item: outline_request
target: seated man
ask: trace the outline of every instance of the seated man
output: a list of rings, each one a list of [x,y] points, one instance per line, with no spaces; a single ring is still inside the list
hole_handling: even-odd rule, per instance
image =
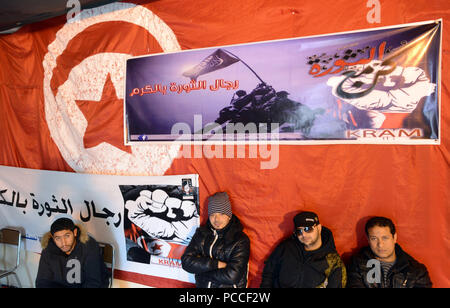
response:
[[[397,235],[395,227],[393,223],[390,219],[383,217],[372,217],[366,224],[365,231],[368,238],[369,246],[363,247],[357,255],[352,258],[352,261],[348,269],[348,287],[353,288],[428,288],[432,286],[426,267],[417,261],[401,249],[397,243]]]
[[[250,242],[248,237],[243,231],[243,227],[237,217],[232,214],[231,205],[229,198],[226,192],[219,192],[208,198],[208,212],[209,218],[206,225],[198,228],[182,257],[182,266],[185,271],[195,274],[196,286],[199,288],[229,288],[234,287],[241,288],[245,288],[247,284],[247,275],[250,250]]]
[[[97,242],[78,226],[74,224],[72,220],[68,218],[61,218],[52,223],[50,232],[46,233],[43,238],[41,244],[43,248],[40,260],[36,282],[36,288],[104,288],[108,286],[110,275],[103,261],[100,248]]]
[[[262,276],[261,288],[340,288],[345,287],[346,281],[346,269],[339,255],[336,250],[332,233],[329,229],[319,223],[319,218],[314,212],[301,212],[294,217],[294,221],[295,229],[293,235],[281,242],[275,249],[266,261]]]

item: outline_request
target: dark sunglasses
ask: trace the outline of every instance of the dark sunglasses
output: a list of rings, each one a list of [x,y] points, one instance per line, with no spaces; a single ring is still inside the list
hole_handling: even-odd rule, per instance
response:
[[[303,232],[307,233],[311,233],[313,230],[315,226],[314,224],[313,226],[309,227],[304,227],[301,229],[296,229],[295,232],[296,235],[299,236],[303,234]]]

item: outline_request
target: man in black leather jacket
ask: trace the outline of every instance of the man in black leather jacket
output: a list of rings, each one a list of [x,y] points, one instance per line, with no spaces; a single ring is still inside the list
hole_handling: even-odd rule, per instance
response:
[[[429,288],[433,286],[425,266],[417,261],[403,250],[397,243],[397,235],[394,224],[390,219],[383,217],[372,217],[366,224],[365,230],[368,238],[369,246],[363,247],[359,253],[351,259],[352,261],[348,269],[348,287],[353,288]]]
[[[208,200],[208,220],[206,226],[202,226],[197,229],[190,243],[186,249],[181,259],[183,269],[191,273],[195,273],[196,286],[200,288],[245,288],[247,285],[247,278],[248,264],[250,252],[250,242],[248,236],[243,232],[243,228],[238,218],[232,214],[230,201],[226,192],[221,192],[209,197]]]

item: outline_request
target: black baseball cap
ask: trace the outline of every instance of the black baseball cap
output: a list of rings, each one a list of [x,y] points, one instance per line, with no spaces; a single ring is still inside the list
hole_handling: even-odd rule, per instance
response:
[[[297,230],[297,228],[306,227],[311,227],[315,225],[319,224],[319,219],[317,215],[313,212],[304,211],[297,214],[294,218],[294,225]]]

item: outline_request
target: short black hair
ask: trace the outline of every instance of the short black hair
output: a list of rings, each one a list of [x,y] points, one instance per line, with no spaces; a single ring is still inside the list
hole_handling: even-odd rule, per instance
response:
[[[57,220],[51,225],[51,227],[50,231],[53,236],[56,232],[64,230],[69,230],[73,232],[75,228],[75,224],[74,223],[71,219],[67,218],[61,218]]]
[[[385,217],[375,216],[377,217],[373,217],[368,220],[365,226],[365,229],[366,235],[370,235],[368,233],[369,229],[370,229],[376,226],[383,227],[389,227],[391,233],[393,236],[396,232],[396,229],[394,224],[391,219]]]

